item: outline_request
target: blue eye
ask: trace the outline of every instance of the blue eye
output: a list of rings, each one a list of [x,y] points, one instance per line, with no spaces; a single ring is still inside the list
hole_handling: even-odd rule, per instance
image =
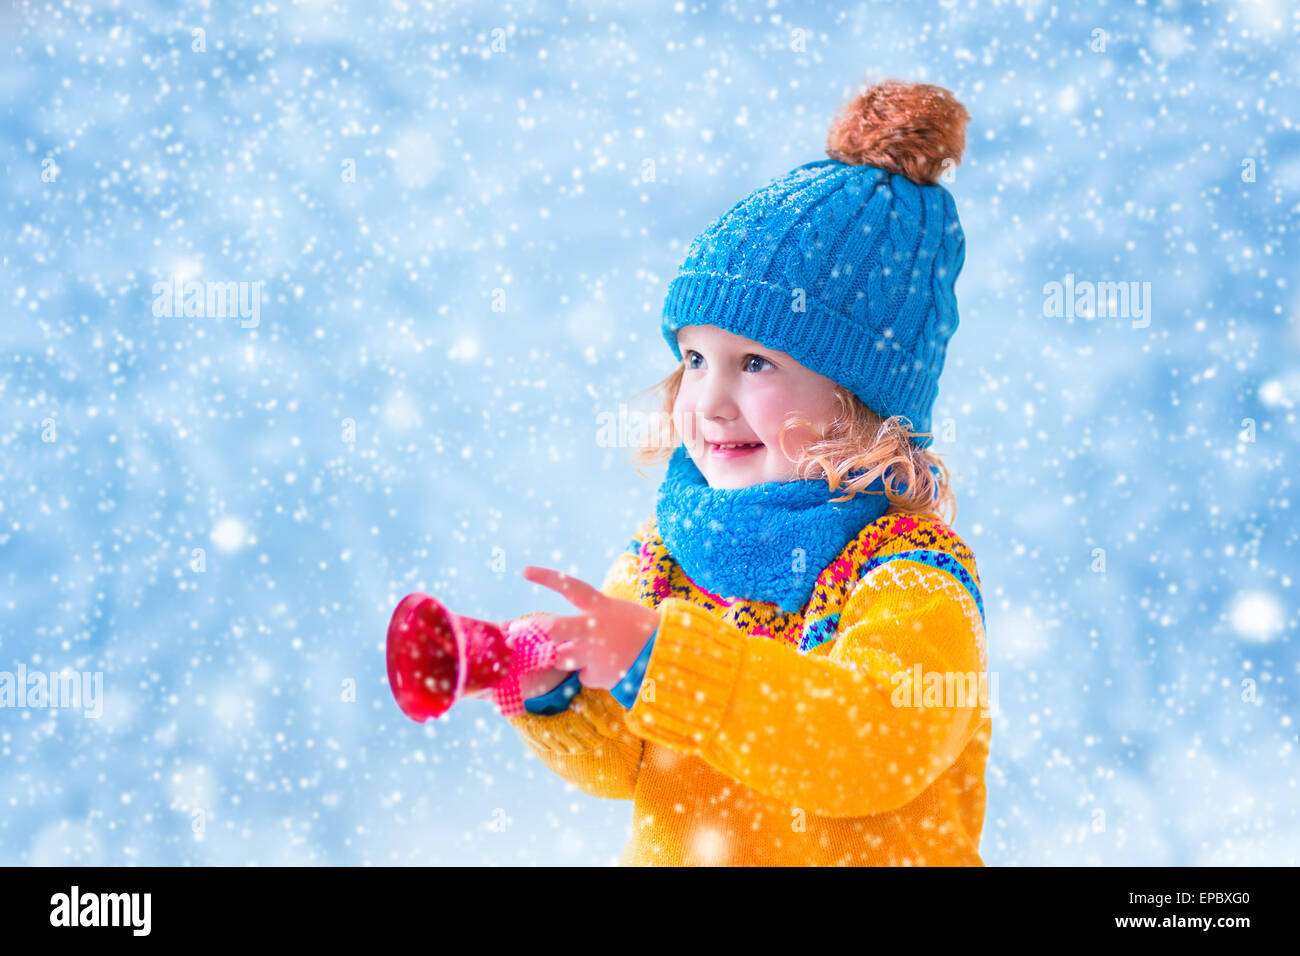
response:
[[[770,361],[762,356],[751,353],[745,357],[743,367],[745,371],[754,372],[760,372],[769,367],[775,367]],[[696,369],[703,368],[703,356],[699,353],[688,349],[683,351],[685,367],[689,369]],[[757,368],[752,366],[754,362],[760,363]],[[699,364],[695,363],[696,358],[700,360]]]

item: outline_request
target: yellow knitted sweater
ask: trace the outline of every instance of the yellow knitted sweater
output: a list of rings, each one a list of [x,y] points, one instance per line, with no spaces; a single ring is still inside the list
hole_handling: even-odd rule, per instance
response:
[[[667,552],[650,517],[605,577],[602,592],[661,610],[660,625],[638,697],[629,711],[604,690],[583,687],[566,711],[548,716],[525,714],[510,721],[543,764],[587,794],[634,801],[631,836],[619,863],[627,865],[983,865],[978,851],[986,804],[984,775],[991,735],[982,598],[972,551],[935,514],[911,515],[892,510],[863,529],[819,576],[813,594],[801,612],[787,614],[771,603],[722,598],[697,588]]]

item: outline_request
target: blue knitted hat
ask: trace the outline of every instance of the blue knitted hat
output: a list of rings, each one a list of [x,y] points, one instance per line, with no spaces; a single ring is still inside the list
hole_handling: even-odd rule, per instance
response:
[[[928,432],[947,344],[959,323],[954,286],[965,260],[965,242],[952,195],[938,180],[941,173],[961,160],[968,113],[947,91],[930,85],[884,81],[848,103],[830,130],[826,159],[806,163],[752,193],[705,229],[692,243],[681,269],[670,285],[663,310],[662,331],[678,361],[677,329],[692,324],[714,325],[788,354],[806,367],[847,388],[880,416],[906,415],[914,432]],[[921,448],[931,443],[929,435],[912,439]]]

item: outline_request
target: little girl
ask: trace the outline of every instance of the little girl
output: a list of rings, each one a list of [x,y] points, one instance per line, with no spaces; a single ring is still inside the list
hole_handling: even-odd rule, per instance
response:
[[[634,800],[634,822],[622,865],[979,865],[991,718],[973,688],[986,677],[984,614],[974,556],[935,509],[952,502],[946,467],[927,449],[931,414],[948,341],[959,323],[953,286],[964,264],[964,239],[952,197],[938,176],[961,160],[968,114],[946,89],[887,80],[849,102],[830,130],[826,159],[806,163],[742,200],[697,237],[667,295],[661,328],[680,365],[660,386],[673,430],[669,464],[654,514],[640,525],[598,589],[558,571],[529,567],[526,579],[556,589],[584,613],[575,616],[531,615],[561,647],[560,665],[524,679],[525,713],[510,720],[545,765],[590,795]]]

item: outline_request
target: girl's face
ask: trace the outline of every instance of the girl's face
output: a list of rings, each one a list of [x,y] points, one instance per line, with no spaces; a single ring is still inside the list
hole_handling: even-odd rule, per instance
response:
[[[783,482],[795,479],[794,460],[782,453],[777,439],[782,423],[792,414],[799,414],[818,425],[828,422],[838,409],[834,382],[794,361],[789,355],[712,325],[689,325],[679,329],[677,339],[685,365],[681,385],[673,410],[673,420],[690,456],[712,488],[741,488],[764,482]],[[787,431],[784,446],[795,457],[818,435],[806,427],[798,426]],[[749,444],[742,448],[719,447],[732,443]]]

